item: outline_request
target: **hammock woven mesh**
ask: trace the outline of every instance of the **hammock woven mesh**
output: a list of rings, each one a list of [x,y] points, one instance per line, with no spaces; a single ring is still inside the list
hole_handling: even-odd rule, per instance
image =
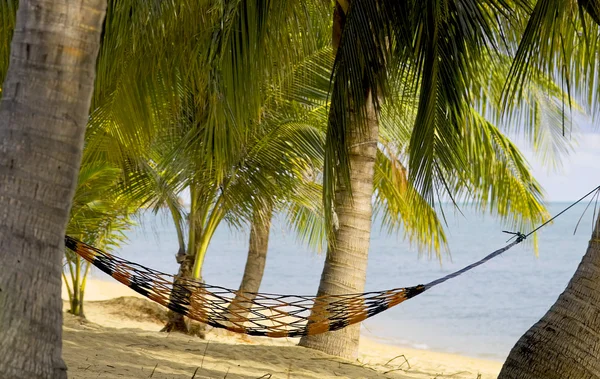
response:
[[[523,240],[521,236],[514,242],[490,254],[481,260],[456,272],[424,285],[357,294],[319,296],[321,297],[257,293],[252,295],[241,293],[235,306],[229,307],[236,297],[237,291],[192,280],[180,278],[122,259],[65,235],[65,246],[70,249],[101,270],[128,287],[175,312],[214,327],[255,336],[280,337],[296,337],[334,331],[362,321],[417,295],[432,287],[467,271],[502,253]]]

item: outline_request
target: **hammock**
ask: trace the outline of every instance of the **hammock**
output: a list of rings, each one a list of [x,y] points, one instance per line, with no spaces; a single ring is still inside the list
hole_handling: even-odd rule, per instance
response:
[[[234,308],[229,306],[239,292],[237,291],[163,273],[112,255],[65,235],[65,246],[118,281],[144,296],[164,306],[173,311],[216,328],[223,328],[231,331],[255,336],[280,337],[298,337],[338,330],[369,318],[420,294],[429,289],[474,268],[499,255],[524,240],[526,236],[520,233],[513,233],[517,237],[515,241],[478,261],[462,269],[424,285],[357,294],[331,295],[317,297],[258,293],[246,298],[244,293],[240,293],[241,299]]]
[[[296,337],[318,334],[341,329],[369,318],[420,294],[433,287],[462,274],[484,263],[508,250],[545,226],[593,193],[600,196],[600,185],[527,234],[506,232],[514,235],[515,241],[491,253],[482,259],[462,269],[424,285],[356,294],[313,296],[284,295],[260,293],[241,293],[237,291],[163,273],[117,257],[65,235],[65,246],[113,278],[142,295],[180,314],[214,327],[255,336],[280,337]],[[238,294],[235,306],[229,307]]]

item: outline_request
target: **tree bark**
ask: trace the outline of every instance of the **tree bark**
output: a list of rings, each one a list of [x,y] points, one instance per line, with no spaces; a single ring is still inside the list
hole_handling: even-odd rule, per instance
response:
[[[198,237],[202,235],[202,226],[198,219],[196,203],[198,203],[196,186],[190,186],[191,198],[192,199],[190,213],[188,217],[189,227],[189,237],[187,251],[183,255],[181,249],[183,245],[180,239],[180,249],[176,257],[179,266],[178,273],[175,277],[175,284],[185,283],[188,280],[193,279],[193,266],[194,268],[200,238]],[[177,303],[190,304],[191,293],[182,286],[177,288],[170,295],[173,305],[170,309],[167,315],[168,319],[161,332],[178,332],[188,334],[196,335],[201,338],[205,338],[206,325],[201,323],[196,327],[190,328],[187,323],[185,318],[181,311],[177,312],[180,308]],[[174,223],[178,221],[174,212]]]
[[[179,247],[178,253],[176,255],[176,260],[179,265],[178,273],[175,279],[175,283],[181,282],[179,278],[186,278],[190,277],[192,268],[194,264],[193,256],[191,256],[186,253],[185,242],[181,217],[174,205],[168,199],[167,202],[173,219],[178,237]],[[179,332],[187,334],[189,330],[185,321],[184,316],[176,312],[170,310],[167,314],[167,323],[160,332]],[[172,293],[171,298],[176,295]]]
[[[521,337],[511,351],[499,375],[500,379],[531,379],[535,378],[554,379],[600,378],[600,316],[600,218],[599,216],[586,252],[572,279],[549,311]]]
[[[21,0],[11,47],[10,65],[3,88],[3,97],[0,103],[0,268],[0,377],[4,379],[29,378],[55,379],[67,378],[66,367],[61,357],[62,310],[61,291],[62,257],[64,253],[64,236],[79,167],[86,124],[93,88],[101,25],[106,7],[106,0]]]
[[[239,288],[234,299],[230,304],[227,311],[229,319],[240,322],[247,316],[249,310],[252,306],[252,302],[260,288],[265,268],[267,255],[272,215],[273,210],[271,205],[267,205],[264,209],[254,211],[252,223],[250,231],[248,256],[242,280]]]
[[[170,309],[167,315],[168,321],[161,331],[162,332],[178,332],[188,334],[189,330],[183,315]],[[178,272],[175,278],[175,284],[185,282],[181,279],[187,279],[191,278],[192,269],[194,264],[194,256],[189,254],[184,254],[182,262],[181,260]],[[176,293],[174,290],[169,297],[173,300],[177,300],[176,299],[189,301],[190,296],[186,293]]]
[[[364,291],[371,229],[374,168],[377,150],[378,130],[378,122],[373,100],[369,94],[366,103],[367,127],[359,125],[355,117],[351,117],[347,139],[349,146],[350,180],[352,193],[338,180],[334,207],[340,226],[333,232],[334,243],[329,245],[317,296],[353,293],[360,293]],[[310,347],[332,355],[353,359],[357,358],[360,333],[360,324],[356,324],[340,330],[319,335],[303,337],[300,342],[300,346]]]
[[[351,191],[343,185],[343,180],[338,176],[337,180],[334,209],[338,220],[338,228],[333,231],[333,243],[328,243],[328,250],[317,296],[356,293],[364,293],[370,239],[374,174],[379,128],[376,111],[370,90],[365,88],[365,108],[366,120],[358,120],[356,114],[357,110],[351,110],[346,138],[349,149],[350,179]],[[340,330],[301,338],[299,345],[319,350],[329,354],[351,359],[357,358],[360,335],[360,324],[356,324]],[[334,12],[333,23],[332,45],[337,53],[345,23],[345,15],[350,5],[350,0],[337,0]]]

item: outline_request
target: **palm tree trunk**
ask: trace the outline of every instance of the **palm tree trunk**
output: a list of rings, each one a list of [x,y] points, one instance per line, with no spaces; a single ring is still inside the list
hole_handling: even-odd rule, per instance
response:
[[[371,225],[374,170],[377,149],[378,131],[378,120],[370,93],[366,102],[367,127],[358,124],[356,117],[351,117],[347,139],[349,147],[350,179],[352,193],[342,185],[342,181],[338,179],[334,208],[340,225],[334,232],[333,244],[330,242],[317,296],[364,292]],[[360,323],[338,331],[312,336],[303,337],[300,342],[301,346],[317,349],[329,354],[354,359],[358,353]]]
[[[334,209],[338,219],[338,225],[333,234],[333,241],[329,241],[327,255],[318,290],[317,296],[353,293],[360,293],[364,291],[370,239],[374,174],[379,128],[375,106],[369,89],[365,89],[366,98],[365,105],[366,121],[359,121],[356,116],[357,110],[350,110],[350,123],[347,128],[346,141],[348,145],[351,194],[339,176],[337,180]],[[360,333],[360,323],[340,330],[301,338],[299,345],[319,350],[329,354],[352,359],[357,358]],[[345,23],[345,14],[349,9],[350,0],[337,0],[333,20],[332,44],[336,53]]]
[[[536,378],[553,379],[600,378],[600,316],[600,216],[599,216],[585,255],[567,287],[547,313],[521,337],[511,351],[498,378],[505,379],[509,378],[530,379]]]
[[[192,273],[195,262],[195,251],[197,250],[198,238],[202,231],[201,222],[199,222],[197,213],[198,209],[197,205],[198,201],[197,193],[198,189],[196,185],[190,185],[190,194],[191,198],[190,213],[188,217],[189,229],[189,234],[187,252],[181,253],[182,244],[180,239],[180,251],[176,257],[179,267],[177,275],[175,277],[175,284],[183,283],[187,279],[192,278]],[[188,334],[189,330],[182,313],[174,311],[176,309],[170,309],[167,315],[168,321],[160,332],[178,332]],[[169,295],[171,300],[189,301],[190,294],[185,291],[181,293],[174,291]],[[178,213],[172,212],[173,220],[177,224]]]
[[[64,236],[81,157],[86,122],[92,96],[101,26],[106,8],[106,0],[20,0],[16,25],[11,47],[11,59],[0,104],[0,268],[0,378],[26,378],[58,379],[67,378],[66,367],[62,359],[62,318],[61,281],[62,259],[64,252]]]
[[[167,315],[168,321],[161,331],[162,332],[178,332],[188,334],[189,330],[183,315],[171,309]],[[175,278],[175,284],[181,283],[183,279],[187,279],[191,277],[193,265],[194,265],[194,256],[190,254],[185,254],[182,261],[181,260],[178,272]],[[178,300],[189,301],[190,295],[187,291],[177,293],[176,291],[173,291],[170,296],[170,300],[176,299]]]
[[[198,194],[199,188],[194,185],[190,186],[191,204],[189,218],[189,235],[187,251],[183,256],[178,254],[177,258],[180,265],[175,280],[175,284],[182,283],[190,279],[202,281],[199,269],[197,273],[195,273],[198,263],[199,257],[204,257],[209,243],[204,239],[212,237],[214,230],[204,226],[205,210],[200,202]],[[176,300],[170,308],[166,325],[163,327],[162,332],[179,332],[187,334],[195,335],[201,338],[205,338],[206,325],[201,323],[197,324],[191,329],[186,322],[181,308],[177,303],[189,304],[191,300],[191,292],[183,287],[174,287],[178,290],[172,291],[170,298],[172,300]]]
[[[242,280],[239,288],[234,299],[230,304],[227,311],[230,319],[241,323],[246,316],[260,287],[264,272],[266,261],[271,223],[273,209],[271,205],[266,205],[264,209],[255,209],[250,231],[248,255]]]
[[[178,273],[175,279],[175,283],[181,282],[179,278],[189,277],[194,263],[193,258],[189,256],[186,252],[184,232],[182,222],[182,218],[175,206],[170,200],[167,200],[167,204],[170,210],[175,226],[178,238],[179,248],[176,256],[176,260],[179,265]],[[175,332],[188,333],[188,328],[186,322],[185,324],[184,316],[172,310],[167,313],[167,323],[160,332]],[[173,299],[180,295],[172,292],[169,299]]]

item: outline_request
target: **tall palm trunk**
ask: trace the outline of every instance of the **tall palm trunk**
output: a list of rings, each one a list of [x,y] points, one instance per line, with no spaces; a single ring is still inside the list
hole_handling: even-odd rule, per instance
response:
[[[62,319],[61,284],[62,259],[64,252],[64,236],[81,157],[85,129],[93,88],[101,27],[107,0],[21,0],[12,44],[10,65],[3,88],[3,96],[0,106],[0,376],[8,379],[23,378],[67,378],[66,367],[61,357],[62,345],[61,339]]]
[[[523,335],[512,349],[498,377],[504,379],[510,378],[529,379],[537,378],[559,379],[600,378],[600,316],[600,216],[599,216],[585,255],[567,287],[547,313]]]
[[[242,280],[236,296],[229,306],[228,311],[230,319],[243,320],[247,315],[252,302],[256,296],[255,294],[259,291],[264,272],[266,261],[271,223],[273,209],[271,205],[266,205],[264,209],[255,209],[250,231],[248,255]]]
[[[344,187],[339,178],[335,198],[334,208],[339,221],[339,228],[333,232],[334,243],[329,245],[317,296],[363,292],[365,284],[371,225],[374,170],[377,149],[378,129],[378,122],[372,98],[369,94],[367,101],[367,113],[366,127],[359,125],[355,117],[351,117],[348,134],[351,193]],[[303,337],[300,342],[301,346],[313,348],[334,355],[354,359],[358,353],[360,323],[338,331],[312,336]]]
[[[338,174],[336,189],[334,209],[338,219],[338,225],[333,234],[333,241],[328,242],[328,249],[317,295],[318,296],[364,292],[365,287],[371,226],[374,173],[379,129],[377,115],[370,90],[366,88],[365,93],[365,108],[366,120],[357,119],[358,109],[350,109],[349,121],[346,138],[349,153],[348,157],[351,189],[346,188]],[[360,323],[337,331],[303,337],[298,345],[319,350],[329,354],[352,359],[357,358],[360,333]],[[340,42],[345,20],[345,13],[348,9],[350,0],[337,0],[334,14],[332,43],[336,53]]]

